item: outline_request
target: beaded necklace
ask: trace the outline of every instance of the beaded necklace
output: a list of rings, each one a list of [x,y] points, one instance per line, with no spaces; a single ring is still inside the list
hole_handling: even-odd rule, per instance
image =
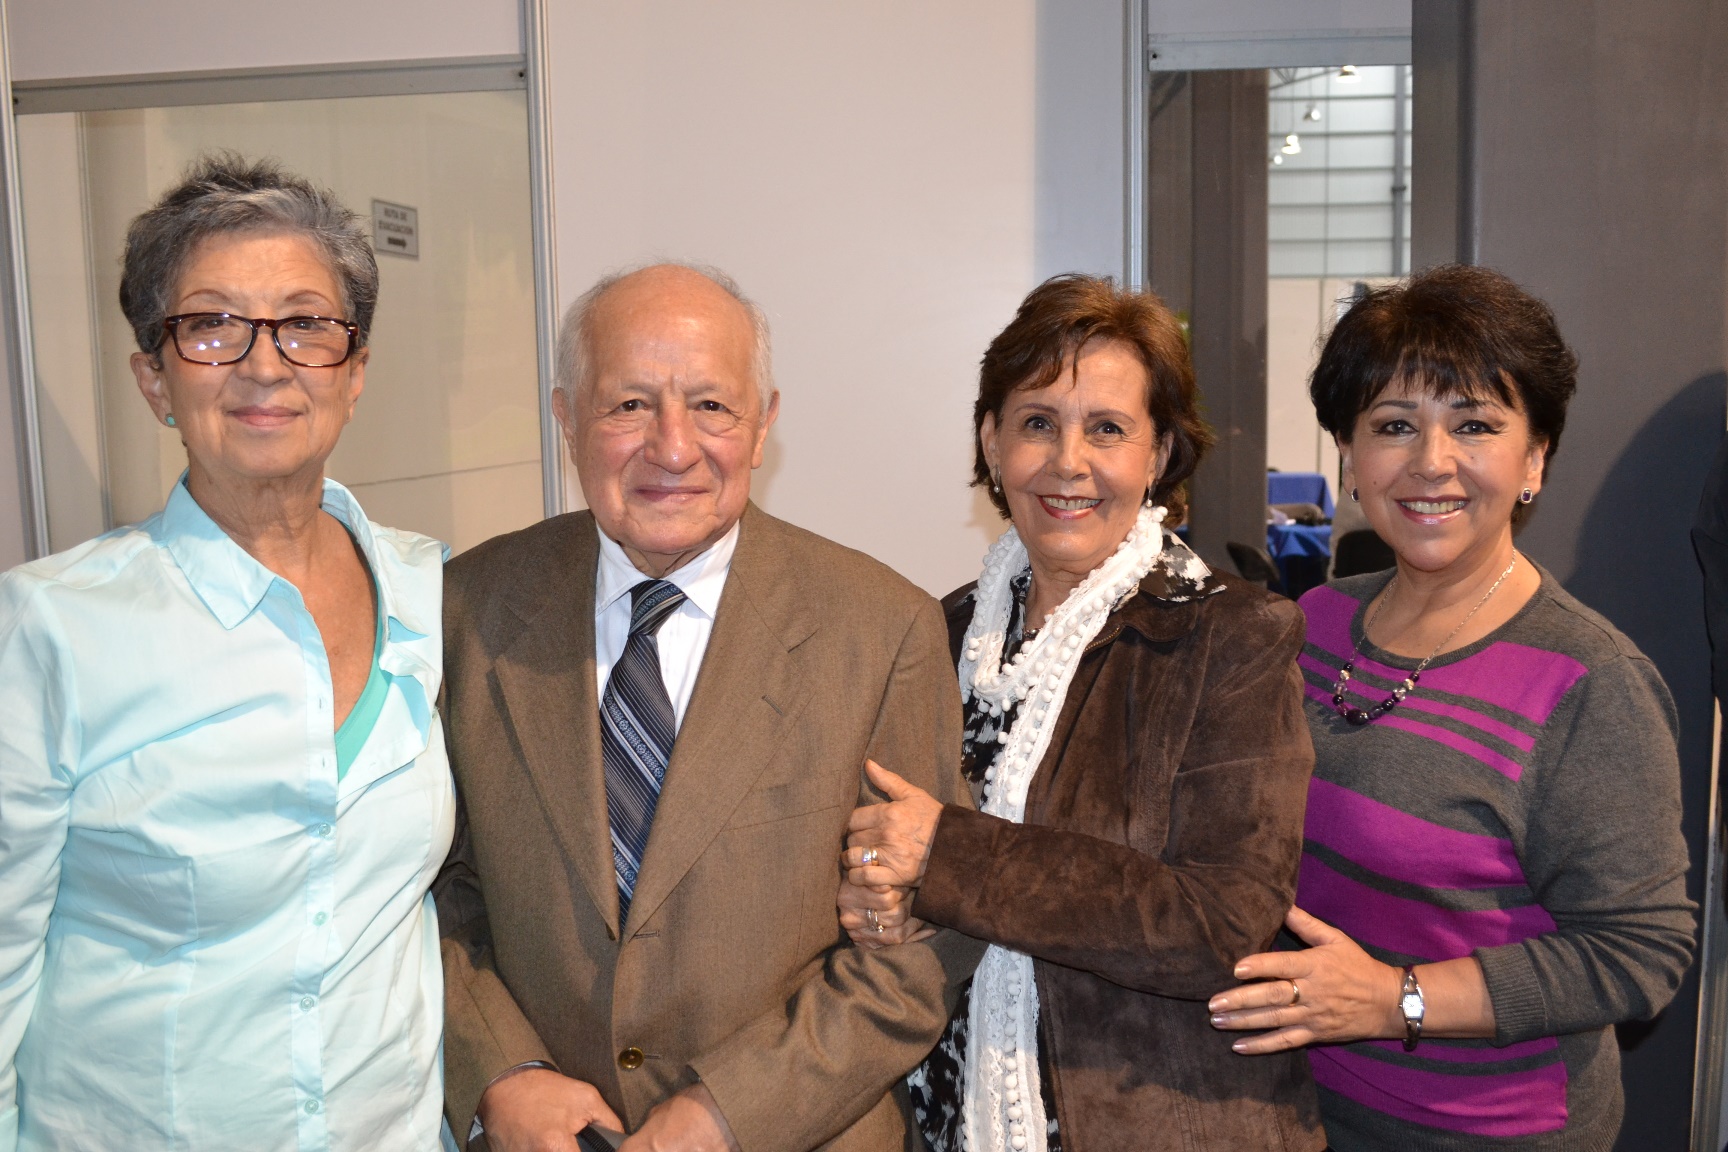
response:
[[[1332,704],[1341,716],[1352,726],[1365,725],[1388,712],[1403,700],[1414,688],[1421,674],[1493,595],[1512,572],[1518,561],[1518,555],[1515,551],[1513,559],[1474,607],[1392,692],[1381,702],[1366,710],[1347,705],[1344,696],[1345,689],[1352,676],[1355,664],[1361,655],[1361,643],[1354,646],[1350,660],[1341,669],[1333,687]],[[1390,599],[1397,579],[1396,573],[1363,625],[1363,642],[1366,643],[1373,620]]]

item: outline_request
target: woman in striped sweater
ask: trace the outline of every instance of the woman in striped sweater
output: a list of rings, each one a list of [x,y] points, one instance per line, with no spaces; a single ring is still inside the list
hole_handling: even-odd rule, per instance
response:
[[[1369,293],[1334,328],[1310,385],[1321,423],[1337,438],[1349,491],[1398,558],[1394,570],[1335,582],[1303,597],[1309,636],[1301,660],[1317,762],[1308,802],[1298,902],[1285,924],[1308,948],[1249,956],[1235,970],[1242,983],[1211,1000],[1214,1027],[1251,1032],[1234,1046],[1248,1056],[1308,1046],[1330,1144],[1335,1150],[1609,1149],[1623,1113],[1614,1023],[1651,1017],[1670,1000],[1690,959],[1694,908],[1685,896],[1674,707],[1659,673],[1626,637],[1515,548],[1512,531],[1541,487],[1575,384],[1576,363],[1547,307],[1492,270],[1449,265]]]

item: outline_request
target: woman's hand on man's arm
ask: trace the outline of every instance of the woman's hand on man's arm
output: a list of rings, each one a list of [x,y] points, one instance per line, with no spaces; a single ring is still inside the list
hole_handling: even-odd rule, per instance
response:
[[[889,798],[888,803],[859,806],[849,820],[847,846],[840,858],[844,873],[837,897],[840,923],[855,943],[868,948],[919,941],[933,936],[936,931],[910,915],[913,894],[924,873],[942,806],[933,796],[869,759],[864,766],[870,783]]]
[[[915,887],[922,882],[944,805],[928,793],[871,760],[865,760],[865,771],[870,783],[889,798],[887,803],[858,806],[849,820],[847,847],[841,858],[849,881],[855,885]]]

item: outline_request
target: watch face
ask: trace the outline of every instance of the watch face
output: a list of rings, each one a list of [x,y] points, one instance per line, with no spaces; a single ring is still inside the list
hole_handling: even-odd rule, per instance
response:
[[[1403,1015],[1407,1018],[1414,1019],[1423,1015],[1424,1003],[1420,995],[1412,993],[1402,997],[1400,1001],[1400,1008]]]

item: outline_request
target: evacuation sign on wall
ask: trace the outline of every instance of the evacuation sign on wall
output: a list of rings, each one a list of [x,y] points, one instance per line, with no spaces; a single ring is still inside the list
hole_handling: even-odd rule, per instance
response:
[[[392,253],[418,259],[418,238],[417,209],[374,199],[372,203],[374,249],[380,253]]]

